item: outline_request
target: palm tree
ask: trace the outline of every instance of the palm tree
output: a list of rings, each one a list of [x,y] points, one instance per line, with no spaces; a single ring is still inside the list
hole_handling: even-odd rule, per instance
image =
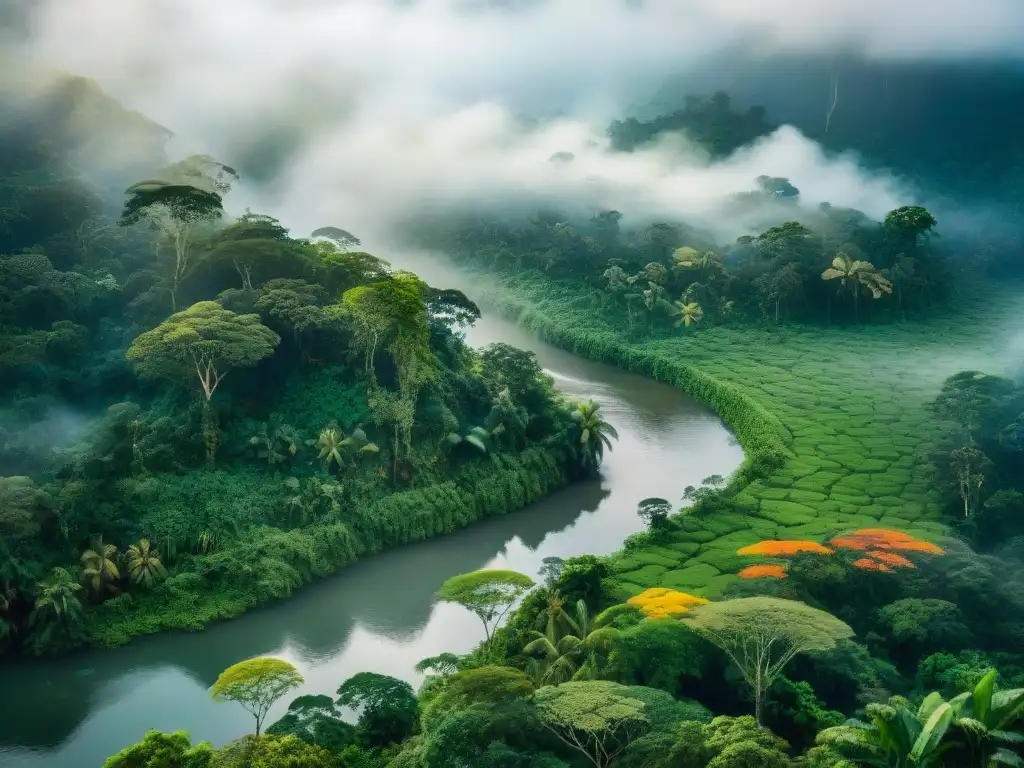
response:
[[[539,662],[534,669],[540,683],[556,685],[570,680],[591,679],[595,672],[596,652],[607,647],[608,643],[618,634],[618,630],[608,625],[623,611],[634,609],[623,605],[613,606],[592,619],[584,600],[577,600],[575,618],[568,615],[558,594],[551,593],[545,613],[546,627],[544,632],[534,631],[529,634],[534,639],[524,647],[523,652]]]
[[[359,427],[353,430],[352,434],[346,437],[341,429],[332,424],[320,431],[317,441],[307,441],[319,448],[319,457],[329,470],[334,463],[340,470],[345,462],[345,456],[350,453],[357,454],[378,453],[380,448],[375,444],[369,441],[365,432]]]
[[[151,549],[149,540],[144,538],[137,544],[129,546],[126,554],[129,567],[129,577],[132,582],[149,587],[154,583],[167,577],[167,572],[160,560],[156,551]]]
[[[692,301],[689,302],[682,300],[674,302],[669,314],[680,318],[674,323],[674,327],[678,327],[682,325],[689,327],[702,319],[703,315],[703,311],[699,303]]]
[[[873,299],[878,299],[884,294],[892,294],[892,285],[869,261],[852,259],[844,252],[839,252],[833,260],[831,267],[822,273],[822,280],[838,279],[840,283],[840,290],[849,289],[852,293],[854,299],[855,313],[855,321],[859,319],[859,295],[862,289],[868,290],[871,294]]]
[[[611,438],[618,438],[618,434],[615,428],[603,419],[600,413],[600,405],[592,400],[586,403],[579,403],[573,414],[573,418],[580,428],[580,441],[582,463],[585,468],[596,469],[603,458],[605,448],[612,450]]]
[[[34,608],[29,618],[29,623],[37,632],[36,640],[38,644],[46,645],[57,631],[66,637],[70,637],[73,631],[83,618],[82,605],[77,595],[83,588],[65,568],[55,568],[49,580],[39,583]]]
[[[116,583],[121,577],[115,560],[118,549],[113,544],[104,544],[100,536],[94,543],[93,548],[85,551],[81,556],[83,567],[82,574],[94,596],[99,596],[104,589],[111,594],[115,595],[120,591]]]
[[[318,458],[324,461],[329,470],[333,462],[339,469],[342,465],[342,452],[341,443],[343,438],[339,430],[334,428],[325,428],[320,433],[316,442],[319,452]]]
[[[703,276],[710,278],[716,272],[724,268],[722,257],[712,251],[700,252],[690,246],[684,246],[677,249],[672,255],[677,269],[698,269]]]
[[[344,438],[341,442],[341,447],[346,451],[356,455],[356,460],[360,455],[379,453],[379,447],[376,443],[369,441],[368,437],[364,430],[358,425],[352,431],[350,435]]]

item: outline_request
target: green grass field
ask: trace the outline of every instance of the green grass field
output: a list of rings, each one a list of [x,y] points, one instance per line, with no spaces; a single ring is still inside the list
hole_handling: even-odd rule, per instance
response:
[[[927,455],[944,429],[927,408],[946,376],[967,368],[1002,374],[1015,361],[1012,336],[1019,324],[1024,298],[1003,287],[994,295],[975,289],[956,311],[921,322],[852,327],[696,328],[632,342],[605,312],[594,312],[596,298],[581,288],[554,283],[537,274],[508,279],[492,297],[497,308],[551,343],[588,358],[612,363],[680,387],[715,410],[738,437],[748,458],[728,488],[744,511],[683,519],[683,529],[660,537],[656,544],[643,535],[613,557],[612,593],[623,600],[651,586],[670,587],[709,598],[719,594],[741,568],[760,561],[735,555],[738,548],[768,538],[822,539],[858,527],[890,527],[932,540],[944,532],[939,501],[927,464]]]

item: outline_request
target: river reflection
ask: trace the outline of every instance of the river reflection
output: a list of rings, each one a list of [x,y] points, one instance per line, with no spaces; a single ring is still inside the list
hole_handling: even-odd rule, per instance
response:
[[[195,634],[167,634],[143,639],[115,651],[87,651],[58,660],[17,662],[0,668],[4,715],[0,720],[0,766],[23,768],[79,768],[102,765],[103,758],[138,740],[147,729],[187,729],[194,737],[220,744],[251,731],[251,718],[238,706],[211,702],[207,690],[222,669],[248,657],[270,654],[290,660],[300,668],[307,681],[301,692],[333,693],[344,679],[359,671],[377,671],[419,683],[414,664],[422,658],[445,651],[466,652],[483,638],[479,619],[457,607],[434,602],[434,591],[449,576],[483,567],[506,567],[536,575],[544,557],[610,553],[619,548],[624,538],[643,527],[634,510],[639,499],[655,495],[678,501],[684,488],[711,474],[729,475],[742,461],[742,451],[718,419],[676,389],[607,366],[593,363],[545,345],[512,324],[485,316],[467,336],[475,347],[498,340],[534,350],[561,390],[601,402],[605,416],[621,434],[605,461],[601,479],[569,487],[520,512],[478,523],[468,529],[378,555],[298,592],[293,598]],[[286,701],[270,716],[270,722],[283,711]],[[413,265],[421,274],[436,271]],[[438,285],[435,275],[424,275]]]

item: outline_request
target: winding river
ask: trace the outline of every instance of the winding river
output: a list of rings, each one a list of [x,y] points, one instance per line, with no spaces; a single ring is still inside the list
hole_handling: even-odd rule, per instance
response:
[[[358,671],[376,671],[419,683],[416,661],[443,651],[466,652],[483,638],[478,618],[453,605],[435,603],[434,590],[451,575],[485,567],[503,567],[536,575],[544,557],[611,553],[643,525],[634,512],[638,501],[653,495],[678,501],[685,487],[713,474],[729,475],[742,461],[742,450],[716,416],[677,390],[606,365],[596,364],[543,344],[513,324],[486,314],[466,336],[475,347],[499,340],[533,351],[564,392],[598,401],[620,435],[597,480],[571,486],[517,513],[479,523],[462,531],[381,554],[298,591],[295,597],[194,634],[167,634],[143,638],[114,651],[86,651],[56,660],[21,660],[0,667],[3,715],[0,719],[0,767],[9,768],[92,768],[116,751],[138,740],[148,728],[190,731],[195,741],[207,739],[218,745],[251,731],[252,719],[240,706],[211,702],[207,690],[223,668],[251,656],[276,655],[298,665],[307,682],[299,693],[333,693],[341,682]],[[438,265],[437,261],[407,264],[434,284],[467,288],[465,280]],[[271,723],[286,707],[285,701],[268,718]]]

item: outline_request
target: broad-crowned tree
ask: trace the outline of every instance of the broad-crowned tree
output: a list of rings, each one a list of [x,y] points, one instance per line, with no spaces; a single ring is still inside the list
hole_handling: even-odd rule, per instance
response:
[[[121,224],[127,226],[145,221],[172,246],[174,254],[164,273],[171,299],[172,311],[177,310],[177,294],[182,282],[194,269],[193,249],[196,234],[202,227],[218,220],[223,216],[223,195],[229,191],[231,180],[239,178],[235,170],[205,155],[189,157],[167,167],[160,178],[141,181],[128,188],[125,193],[128,197],[121,216]]]
[[[136,337],[126,354],[140,375],[149,378],[166,378],[181,382],[198,382],[203,396],[204,432],[208,460],[212,463],[216,448],[216,435],[209,404],[219,385],[232,369],[253,365],[272,354],[280,340],[279,336],[261,323],[258,315],[239,315],[225,309],[218,302],[204,301],[173,315],[155,328]]]
[[[563,743],[582,754],[597,768],[606,768],[633,741],[643,735],[650,727],[643,701],[623,694],[628,688],[609,681],[590,681],[565,683],[558,686],[546,686],[535,693],[535,704],[542,723]]]
[[[756,721],[761,724],[765,693],[788,662],[803,652],[833,649],[838,642],[852,637],[854,633],[850,627],[830,614],[797,601],[766,597],[751,597],[711,603],[694,607],[682,617],[682,622],[724,651],[736,665],[754,693]]]
[[[240,662],[223,671],[210,689],[213,700],[237,702],[252,714],[256,722],[256,737],[260,735],[261,727],[270,708],[277,700],[304,682],[303,677],[293,665],[283,660],[270,657],[260,657]]]
[[[454,576],[445,581],[438,590],[437,596],[440,600],[456,603],[473,612],[481,619],[485,629],[485,642],[489,649],[494,630],[518,599],[528,590],[534,586],[533,580],[524,574],[508,570],[480,570]]]
[[[401,741],[411,735],[417,724],[419,705],[413,689],[407,682],[388,676],[370,672],[361,672],[346,680],[338,689],[337,704],[359,710],[358,733],[366,747],[377,747]]]

